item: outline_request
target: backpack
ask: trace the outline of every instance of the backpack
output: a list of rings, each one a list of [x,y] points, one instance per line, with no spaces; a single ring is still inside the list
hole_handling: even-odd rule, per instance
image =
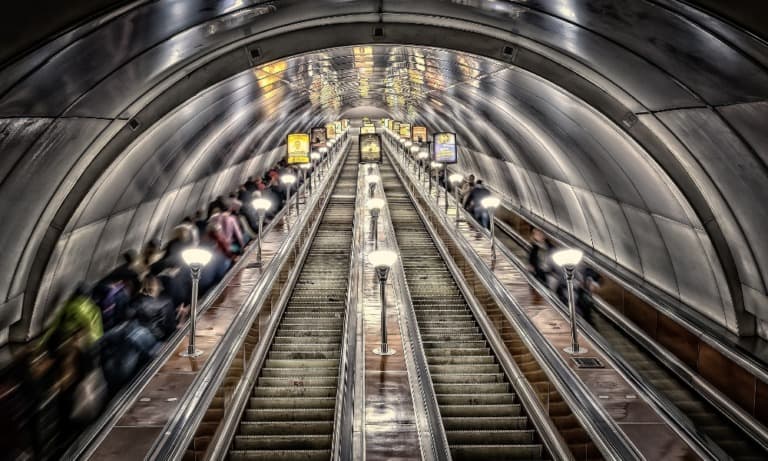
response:
[[[172,301],[168,298],[162,297],[141,296],[137,302],[135,315],[140,324],[145,327],[159,340],[165,340],[175,329],[175,312]]]

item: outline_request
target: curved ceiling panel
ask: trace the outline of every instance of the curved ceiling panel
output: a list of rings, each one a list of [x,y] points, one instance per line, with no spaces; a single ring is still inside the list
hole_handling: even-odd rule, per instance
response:
[[[691,312],[742,335],[754,332],[754,318],[768,320],[768,255],[760,231],[766,226],[766,137],[755,119],[768,113],[768,46],[747,32],[675,0],[467,2],[419,1],[314,1],[242,1],[167,0],[134,3],[107,17],[82,24],[14,62],[0,72],[0,200],[15,226],[1,229],[0,332],[15,323],[14,338],[22,340],[37,333],[54,302],[74,278],[96,278],[123,249],[166,234],[177,219],[279,158],[284,135],[358,107],[377,107],[401,119],[422,120],[432,128],[457,130],[462,141],[462,167],[483,177],[526,215],[565,234],[606,261],[679,300]]]

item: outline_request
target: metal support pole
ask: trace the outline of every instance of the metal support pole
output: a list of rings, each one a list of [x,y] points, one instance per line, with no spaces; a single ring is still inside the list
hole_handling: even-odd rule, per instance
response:
[[[369,184],[369,198],[373,198],[374,192],[376,188],[376,183],[374,182],[370,183]]]
[[[433,171],[430,163],[428,173],[429,171],[429,178],[428,176],[429,182],[428,196],[431,197],[432,191],[432,175]]]
[[[459,187],[457,183],[455,186],[454,184],[454,194],[456,205],[455,223],[457,227],[458,227],[460,219],[460,208],[458,192]]]
[[[573,280],[575,267],[564,267],[567,285],[569,310],[571,326],[571,345],[563,350],[569,354],[576,355],[584,354],[588,352],[586,348],[581,348],[578,342],[578,337],[576,312],[574,299]]]
[[[386,282],[390,268],[386,267],[381,268],[377,267],[376,272],[378,279],[380,288],[381,310],[381,342],[380,347],[372,351],[376,354],[386,356],[395,354],[395,350],[388,347],[386,316],[386,297],[385,292],[386,286]]]
[[[287,209],[285,222],[290,228],[290,223],[288,219],[286,219],[290,216],[291,206],[291,184],[287,184],[287,198],[286,205]]]
[[[491,255],[492,263],[495,264],[496,260],[496,253],[495,234],[494,211],[495,211],[492,207],[490,210],[489,208],[490,228],[491,250]]]
[[[199,279],[201,268],[198,264],[190,266],[192,275],[192,294],[190,306],[190,328],[188,346],[186,351],[180,353],[180,356],[193,358],[202,355],[203,352],[195,347],[196,325],[198,289]]]
[[[374,249],[378,251],[378,224],[379,210],[371,210],[372,226],[371,231],[374,244]]]
[[[262,266],[262,241],[263,215],[263,211],[259,211],[258,227],[257,254],[257,266],[260,267]]]

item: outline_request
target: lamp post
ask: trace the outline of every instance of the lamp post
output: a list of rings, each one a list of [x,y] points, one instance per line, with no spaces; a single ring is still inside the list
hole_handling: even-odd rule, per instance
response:
[[[375,174],[370,174],[365,177],[365,179],[369,189],[369,198],[372,198],[379,180],[379,176]]]
[[[371,232],[372,238],[374,242],[374,249],[378,251],[378,226],[377,221],[380,214],[380,211],[383,207],[385,203],[383,199],[379,198],[370,198],[367,203],[367,208],[369,209],[371,217]]]
[[[395,350],[389,348],[387,340],[386,309],[386,300],[385,291],[387,278],[391,267],[397,259],[397,255],[394,251],[388,250],[377,250],[369,253],[369,260],[376,270],[376,274],[379,282],[381,305],[381,342],[380,347],[373,350],[374,354],[386,356],[395,354]]]
[[[434,161],[430,163],[429,190],[429,196],[432,192],[432,174],[433,170],[437,172],[436,175],[439,175],[439,170],[442,168],[443,164],[438,162]],[[437,185],[437,176],[435,179],[436,201],[439,206],[439,188]]]
[[[418,157],[419,163],[423,163],[428,157],[429,155],[426,151],[422,151],[418,153]],[[422,169],[418,167],[419,177],[419,182],[421,182],[422,178]]]
[[[449,181],[452,185],[454,190],[454,196],[456,204],[456,209],[455,222],[458,227],[459,222],[460,208],[458,193],[459,184],[463,181],[463,175],[458,173],[454,173],[449,176]],[[448,210],[448,206],[447,193],[446,196],[446,215]]]
[[[334,143],[332,139],[329,139],[326,143],[327,149],[328,147],[329,160],[333,161],[332,160],[333,149]]]
[[[420,150],[420,146],[416,144],[413,144],[410,149],[409,155],[405,158],[407,158],[407,164],[409,164],[412,162],[414,162],[417,155]]]
[[[564,249],[556,252],[552,255],[553,261],[564,269],[567,283],[569,312],[571,324],[571,345],[563,350],[568,354],[577,355],[586,353],[588,349],[582,349],[578,343],[577,330],[576,315],[573,290],[573,284],[574,270],[583,257],[582,251],[575,249]]]
[[[311,167],[311,163],[303,163],[299,165],[302,173],[302,181],[304,184],[304,196],[306,199],[307,193],[307,188],[309,188],[310,195],[312,191],[311,182],[311,178],[309,184],[307,182],[307,175],[308,171]],[[297,190],[297,208],[298,210],[299,195]]]
[[[252,205],[258,213],[258,228],[257,251],[257,258],[256,267],[262,267],[262,230],[264,217],[267,211],[271,208],[272,204],[270,200],[265,198],[258,198],[252,201]]]
[[[496,260],[495,233],[494,216],[495,209],[500,205],[500,199],[493,197],[489,196],[481,200],[481,205],[488,210],[490,222],[491,255],[493,264]]]
[[[322,157],[320,153],[318,152],[311,152],[310,157],[317,173],[317,174],[321,174],[320,161]],[[316,181],[315,183],[315,187],[317,185]],[[314,175],[313,173],[313,177],[314,179]]]
[[[296,181],[296,175],[290,174],[285,174],[280,177],[280,182],[286,185],[287,195],[286,206],[288,207],[287,216],[291,215],[290,214],[291,198],[291,189],[293,185]],[[298,214],[298,204],[297,206],[297,216]]]
[[[209,250],[203,248],[195,247],[182,251],[182,258],[191,269],[192,283],[192,288],[190,308],[190,332],[187,350],[178,354],[183,357],[199,357],[203,352],[195,347],[196,326],[196,322],[198,298],[198,288],[201,269],[210,261],[212,254]]]

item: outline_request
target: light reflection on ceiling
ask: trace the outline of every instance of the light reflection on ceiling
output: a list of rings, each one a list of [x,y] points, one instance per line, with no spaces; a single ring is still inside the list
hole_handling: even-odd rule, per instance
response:
[[[485,77],[508,67],[502,64],[467,54],[435,49],[404,46],[373,45],[365,46],[343,47],[290,58],[265,64],[254,69],[260,88],[265,92],[272,92],[273,107],[266,110],[270,115],[278,104],[286,85],[291,88],[292,94],[305,93],[313,107],[321,109],[332,117],[347,109],[363,105],[379,107],[402,119],[414,120],[427,100],[436,100],[430,94],[448,91],[456,85],[468,85],[477,89]]]

